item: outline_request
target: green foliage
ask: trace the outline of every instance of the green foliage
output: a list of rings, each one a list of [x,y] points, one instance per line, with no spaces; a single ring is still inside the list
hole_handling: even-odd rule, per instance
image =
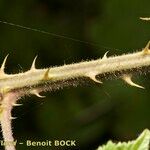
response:
[[[147,129],[146,128],[143,132],[136,140],[127,142],[128,143],[124,142],[114,143],[111,141],[107,141],[109,142],[105,145],[101,146],[96,150],[147,150],[149,149],[150,137],[150,131]]]
[[[1,62],[6,55],[10,53],[6,68],[6,73],[16,73],[28,70],[35,56],[38,55],[37,68],[66,64],[83,60],[97,59],[109,50],[108,56],[131,52],[140,49],[150,38],[150,23],[142,21],[138,17],[143,17],[150,16],[150,0],[126,0],[122,1],[118,0],[83,0],[79,1],[75,0],[70,1],[66,0],[37,0],[23,1],[17,0],[13,1],[1,0],[0,4],[1,20],[11,22],[18,24],[59,34],[64,35],[86,41],[90,43],[96,43],[96,45],[85,44],[42,34],[5,25],[0,23],[0,49],[1,53],[0,58]],[[25,140],[29,138],[40,140],[47,138],[54,139],[73,139],[77,141],[80,149],[90,150],[96,148],[101,143],[114,137],[122,138],[123,137],[129,138],[134,136],[145,127],[150,128],[150,103],[149,99],[150,95],[150,82],[149,73],[147,76],[136,78],[141,79],[138,83],[145,86],[146,90],[142,90],[130,87],[119,81],[109,81],[102,85],[91,86],[66,89],[62,91],[58,91],[47,94],[45,99],[42,100],[35,97],[27,97],[19,103],[23,103],[22,107],[14,109],[14,114],[17,118],[13,123],[15,136],[19,139]],[[27,149],[25,145],[17,145],[18,149],[25,150]],[[41,149],[47,150],[47,147]]]

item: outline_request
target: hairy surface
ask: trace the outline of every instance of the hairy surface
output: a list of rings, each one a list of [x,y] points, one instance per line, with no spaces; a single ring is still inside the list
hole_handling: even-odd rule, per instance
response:
[[[36,69],[35,64],[36,56],[32,64],[31,69],[25,72],[16,74],[7,74],[4,72],[6,60],[8,56],[4,59],[0,71],[0,120],[2,128],[3,135],[4,141],[9,141],[13,143],[14,141],[12,134],[11,125],[11,119],[13,119],[11,115],[11,111],[14,105],[18,107],[17,100],[23,96],[33,94],[39,97],[44,97],[38,93],[45,91],[50,91],[60,89],[64,87],[72,86],[76,86],[81,84],[94,82],[101,84],[103,79],[113,79],[120,78],[130,85],[140,88],[144,88],[144,87],[133,82],[131,79],[134,74],[140,75],[145,74],[150,71],[150,48],[149,50],[150,41],[142,51],[141,51],[128,54],[124,54],[120,56],[107,57],[107,51],[104,55],[102,59],[100,59],[71,64],[62,66],[43,69]],[[15,150],[15,145],[8,146],[4,148],[7,150]]]

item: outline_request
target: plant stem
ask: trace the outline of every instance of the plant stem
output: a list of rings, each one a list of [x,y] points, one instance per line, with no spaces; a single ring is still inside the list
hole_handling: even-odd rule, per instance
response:
[[[3,137],[4,142],[5,150],[15,150],[15,144],[14,140],[11,126],[12,120],[11,113],[13,106],[12,104],[16,101],[16,94],[12,93],[8,93],[10,94],[5,95],[3,98],[1,106],[1,119],[0,119],[2,131]]]

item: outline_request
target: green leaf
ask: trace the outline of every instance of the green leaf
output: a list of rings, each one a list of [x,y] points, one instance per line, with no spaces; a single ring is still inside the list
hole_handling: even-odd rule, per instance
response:
[[[104,145],[100,146],[97,150],[149,150],[150,136],[150,131],[147,129],[145,129],[142,133],[136,140],[127,142],[123,142],[113,143],[112,141],[108,141],[106,145]]]

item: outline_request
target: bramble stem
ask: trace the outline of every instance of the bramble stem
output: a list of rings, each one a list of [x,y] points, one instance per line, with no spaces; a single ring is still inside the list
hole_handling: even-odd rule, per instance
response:
[[[0,120],[2,128],[2,132],[5,144],[5,150],[15,150],[16,141],[14,141],[11,126],[11,111],[13,107],[20,104],[16,104],[17,99],[23,96],[27,95],[34,94],[39,97],[43,97],[39,93],[43,91],[50,91],[68,86],[76,86],[80,80],[86,80],[90,79],[95,82],[102,83],[102,79],[120,78],[130,85],[133,86],[144,89],[144,87],[135,83],[131,79],[135,73],[140,75],[145,74],[150,71],[150,43],[149,41],[145,48],[141,51],[128,54],[124,54],[120,56],[114,56],[108,57],[106,56],[108,52],[105,53],[102,59],[100,59],[71,64],[62,66],[43,69],[36,69],[35,66],[36,56],[32,64],[31,69],[25,72],[16,74],[6,74],[4,70],[6,61],[8,54],[5,58],[0,69]]]
[[[12,107],[13,109],[12,102],[13,104],[15,100],[16,102],[16,94],[12,93],[8,93],[10,94],[5,95],[2,102],[1,109],[2,113],[1,114],[1,119],[0,119],[2,131],[3,137],[3,141],[4,139],[3,143],[5,147],[5,150],[15,150],[15,145],[16,141],[15,143],[14,141],[11,125],[12,119],[11,115]]]
[[[109,79],[109,76],[117,78],[123,77],[121,78],[126,81],[128,84],[142,88],[145,88],[136,84],[132,82],[131,78],[131,74],[135,73],[144,74],[149,71],[150,63],[150,43],[149,41],[145,48],[141,51],[128,54],[124,54],[119,56],[114,56],[108,57],[106,56],[107,52],[105,54],[102,59],[100,59],[65,65],[57,67],[53,67],[44,69],[36,69],[35,66],[36,57],[34,60],[32,64],[31,69],[25,72],[16,74],[5,74],[4,72],[4,68],[7,57],[4,60],[3,64],[1,68],[0,79],[0,89],[6,88],[7,92],[14,91],[22,91],[22,95],[33,94],[38,95],[39,92],[44,91],[62,88],[65,86],[76,85],[69,82],[77,79],[77,80],[81,78],[90,79],[98,83],[102,83],[102,79],[104,78]]]

